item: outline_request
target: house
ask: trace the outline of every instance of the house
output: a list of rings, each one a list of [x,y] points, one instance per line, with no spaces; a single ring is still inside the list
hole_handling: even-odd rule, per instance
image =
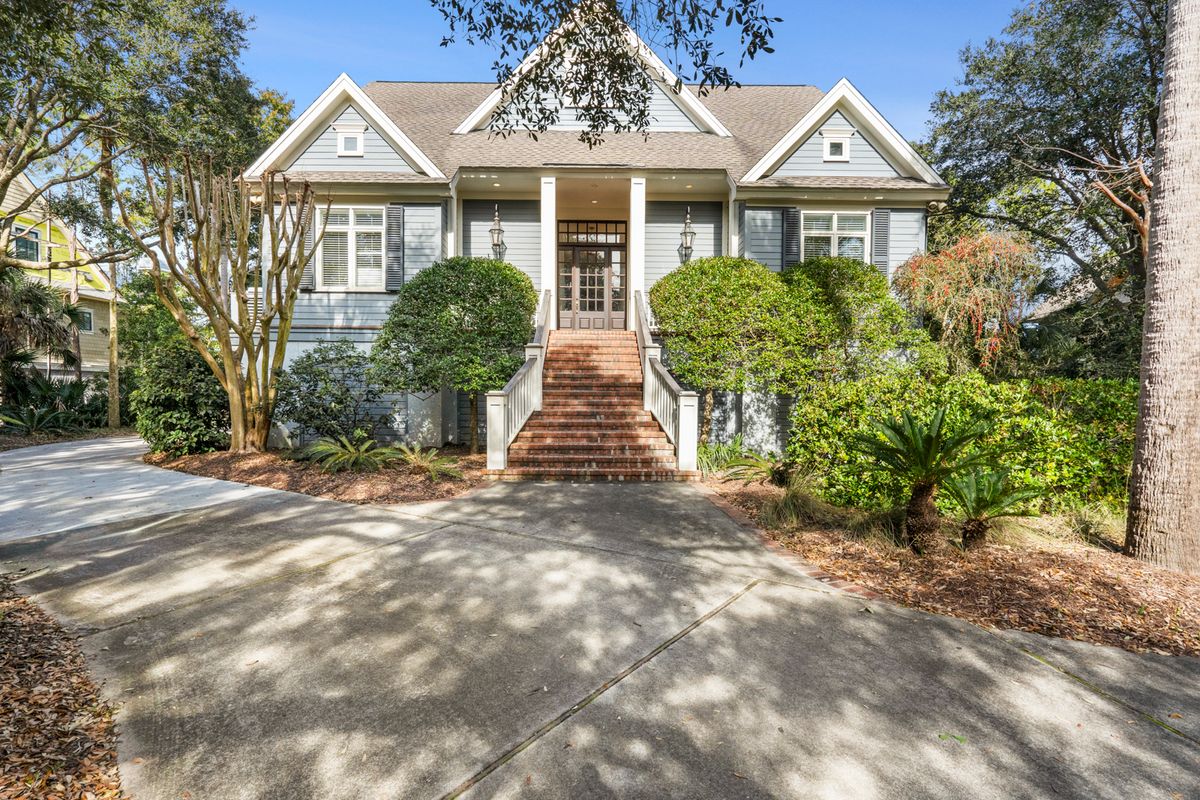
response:
[[[847,79],[825,92],[807,85],[747,85],[700,96],[689,86],[675,92],[675,76],[631,30],[630,49],[654,83],[649,134],[613,133],[592,150],[580,140],[569,103],[563,100],[560,124],[537,137],[493,135],[493,119],[506,108],[505,94],[490,83],[376,81],[361,87],[343,73],[249,169],[248,178],[273,170],[312,183],[329,207],[324,238],[303,281],[289,346],[292,355],[320,340],[345,337],[368,346],[402,283],[443,256],[501,256],[527,274],[542,298],[538,318],[548,333],[530,347],[530,361],[510,386],[488,398],[489,464],[532,477],[668,477],[660,465],[690,466],[696,443],[685,434],[694,401],[647,359],[657,352],[639,301],[654,283],[690,257],[731,254],[753,258],[777,271],[812,254],[839,254],[864,259],[888,275],[925,244],[926,207],[946,199],[949,187]],[[403,436],[433,445],[465,437],[467,404],[445,392],[439,397],[409,397],[397,413]],[[605,363],[618,365],[605,374],[590,374]],[[654,454],[637,449],[654,438]],[[685,224],[691,236],[690,251],[683,246]],[[668,398],[656,411],[651,396]],[[609,449],[580,453],[585,444]]]
[[[81,362],[80,373],[85,378],[108,371],[108,329],[110,325],[110,302],[114,292],[100,266],[93,264],[75,267],[58,267],[54,264],[87,256],[87,250],[78,241],[69,226],[47,211],[44,202],[35,202],[30,209],[18,215],[13,228],[12,250],[15,257],[26,261],[42,263],[45,267],[25,269],[26,273],[34,280],[50,284],[78,307],[82,315],[78,331],[78,354]],[[24,201],[36,187],[26,175],[20,175],[11,185],[0,212],[6,213]],[[59,361],[42,357],[36,364],[51,377],[75,377],[75,367],[64,367]]]

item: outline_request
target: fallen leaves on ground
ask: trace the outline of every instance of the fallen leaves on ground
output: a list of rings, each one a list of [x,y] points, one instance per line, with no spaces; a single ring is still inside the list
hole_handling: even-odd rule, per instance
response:
[[[100,698],[98,687],[88,676],[84,659],[73,637],[30,601],[16,593],[10,582],[0,576],[0,799],[9,800],[113,800],[127,797],[120,788],[116,752],[117,737],[112,720],[113,709]]]
[[[9,451],[26,447],[64,442],[132,435],[136,435],[136,431],[131,428],[97,428],[78,431],[21,435],[7,432],[0,429],[0,452]]]
[[[311,463],[287,459],[276,453],[236,453],[224,452],[190,455],[174,458],[160,454],[146,455],[146,463],[190,474],[300,493],[356,504],[391,504],[443,499],[461,494],[483,481],[486,454],[470,455],[445,447],[440,454],[454,457],[463,477],[459,479],[442,478],[434,483],[423,475],[411,473],[402,468],[386,468],[374,473],[341,472],[329,475]]]
[[[921,556],[878,540],[862,538],[846,531],[811,528],[790,528],[766,531],[773,539],[833,576],[857,584],[910,607],[961,618],[983,626],[1012,629],[1124,648],[1131,651],[1200,656],[1200,578],[1156,567],[1130,557],[1081,542],[1046,544],[992,544],[968,554],[950,546],[940,553]],[[768,486],[714,481],[711,485],[729,501],[754,517],[782,491]]]

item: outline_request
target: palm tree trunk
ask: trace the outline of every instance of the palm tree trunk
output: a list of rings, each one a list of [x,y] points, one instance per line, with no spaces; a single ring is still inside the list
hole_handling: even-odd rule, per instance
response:
[[[913,486],[908,504],[906,508],[905,527],[906,544],[918,553],[932,552],[940,548],[943,542],[940,532],[940,521],[935,503],[936,484],[919,483]]]
[[[1200,385],[1195,374],[1200,359],[1200,227],[1194,220],[1200,204],[1200,0],[1172,0],[1169,7],[1164,85],[1160,116],[1145,314],[1138,430],[1131,483],[1126,545],[1132,555],[1161,566],[1200,575]]]
[[[961,531],[962,539],[962,545],[965,550],[970,550],[981,546],[986,543],[987,534],[989,526],[986,520],[971,519],[965,522]]]

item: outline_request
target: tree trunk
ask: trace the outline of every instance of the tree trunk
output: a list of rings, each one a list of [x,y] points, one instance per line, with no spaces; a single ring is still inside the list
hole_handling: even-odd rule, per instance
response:
[[[470,430],[469,437],[470,453],[473,455],[478,453],[478,393],[472,392],[469,396],[469,424]]]
[[[109,279],[112,295],[109,301],[108,372],[107,422],[109,428],[120,427],[120,384],[118,350],[117,264],[114,260],[109,266]],[[114,151],[114,143],[111,135],[105,133],[101,138],[101,161],[99,195],[101,213],[105,223],[110,226],[114,223],[115,181],[112,163]],[[112,247],[111,236],[107,246]]]
[[[914,485],[906,508],[905,527],[905,543],[917,553],[925,553],[934,551],[940,548],[943,542],[940,532],[940,520],[935,504],[936,484],[919,483]]]
[[[1130,493],[1126,546],[1131,555],[1165,567],[1200,575],[1200,387],[1195,370],[1200,358],[1200,228],[1194,217],[1200,205],[1200,0],[1174,0],[1169,4],[1165,73],[1157,149],[1149,266],[1147,278],[1139,418]]]
[[[971,550],[983,546],[986,542],[989,525],[986,520],[973,520],[967,520],[962,529],[962,545],[965,550]]]
[[[703,406],[699,436],[699,444],[705,444],[709,442],[711,433],[712,419],[714,400],[714,392],[711,388],[704,391],[703,400]]]

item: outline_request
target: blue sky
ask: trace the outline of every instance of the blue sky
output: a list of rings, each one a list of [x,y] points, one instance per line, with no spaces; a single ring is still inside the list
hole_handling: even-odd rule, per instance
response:
[[[953,85],[960,74],[958,53],[967,42],[980,43],[1001,31],[1020,0],[912,0],[908,2],[855,0],[766,0],[770,13],[785,19],[776,28],[775,53],[763,55],[735,73],[742,83],[805,83],[828,89],[842,76],[848,77],[907,138],[920,138],[926,129],[930,101],[937,90]],[[297,114],[343,70],[361,85],[373,80],[494,80],[491,68],[495,55],[489,48],[459,44],[444,48],[438,45],[447,28],[439,15],[425,0],[240,0],[232,3],[256,20],[244,61],[247,72],[260,85],[280,89],[297,103]]]

